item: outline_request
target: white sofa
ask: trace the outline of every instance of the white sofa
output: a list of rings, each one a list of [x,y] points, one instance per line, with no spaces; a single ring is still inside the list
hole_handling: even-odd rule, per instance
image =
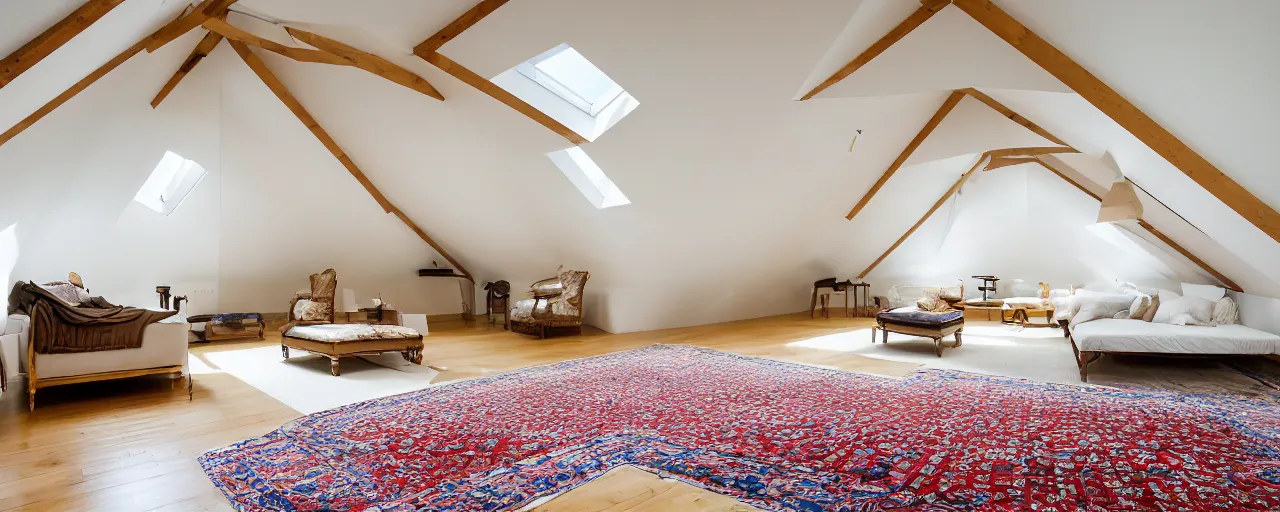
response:
[[[187,374],[189,325],[184,316],[174,316],[146,326],[140,348],[65,354],[34,354],[34,360],[29,360],[27,350],[29,345],[28,328],[30,321],[26,315],[10,315],[4,336],[5,364],[10,365],[10,339],[16,341],[16,355],[21,371],[28,374],[29,407],[34,408],[35,390],[55,385],[135,376],[153,373],[170,373],[176,375]],[[33,361],[35,379],[30,379]]]

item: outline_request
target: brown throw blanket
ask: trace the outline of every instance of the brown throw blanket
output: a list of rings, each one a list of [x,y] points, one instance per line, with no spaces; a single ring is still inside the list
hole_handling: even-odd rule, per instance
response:
[[[148,325],[177,314],[177,311],[158,311],[113,305],[96,296],[92,302],[78,307],[69,305],[38,285],[27,283],[20,283],[22,299],[18,304],[11,303],[11,308],[20,309],[27,307],[31,322],[29,335],[32,349],[41,354],[74,353],[139,348],[142,344],[143,333]]]

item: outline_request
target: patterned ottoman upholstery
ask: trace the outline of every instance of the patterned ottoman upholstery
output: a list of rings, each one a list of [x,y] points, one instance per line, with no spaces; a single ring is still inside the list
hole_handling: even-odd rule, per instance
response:
[[[954,348],[962,345],[961,333],[964,326],[963,312],[954,310],[939,313],[923,311],[913,307],[907,307],[879,313],[876,315],[877,327],[872,327],[872,340],[875,344],[877,328],[883,331],[882,341],[887,344],[889,332],[931,338],[935,345],[935,352],[938,357],[942,357],[942,338],[954,334],[955,341]]]
[[[422,364],[423,336],[415,330],[407,327],[390,325],[348,324],[322,324],[320,325],[299,325],[291,327],[282,336],[282,353],[284,358],[289,358],[289,348],[302,350],[329,357],[331,361],[331,372],[335,377],[340,375],[339,362],[341,358],[388,352],[401,352],[405,359],[415,364]]]

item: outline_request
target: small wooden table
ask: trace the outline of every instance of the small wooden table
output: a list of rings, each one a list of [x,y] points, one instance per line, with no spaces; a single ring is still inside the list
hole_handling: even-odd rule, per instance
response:
[[[361,308],[359,311],[365,315],[365,323],[370,324],[393,325],[399,325],[399,314],[397,310],[372,308]]]

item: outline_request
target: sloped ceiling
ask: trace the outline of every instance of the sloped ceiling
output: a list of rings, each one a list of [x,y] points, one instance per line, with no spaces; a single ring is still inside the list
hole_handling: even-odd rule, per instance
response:
[[[697,324],[802,310],[812,281],[830,275],[852,276],[885,251],[990,144],[1051,145],[965,100],[928,145],[853,222],[842,216],[880,175],[954,87],[976,86],[1095,159],[1110,153],[1119,168],[1195,225],[1185,229],[1175,214],[1151,221],[1251,291],[1276,296],[1275,244],[1168,165],[1153,162],[1087,104],[946,9],[890,51],[813,101],[792,101],[913,11],[915,2],[874,0],[739,1],[514,0],[440,50],[487,78],[560,43],[568,42],[641,101],[641,107],[585,149],[633,203],[600,211],[588,203],[543,154],[569,145],[565,140],[411,55],[409,49],[473,5],[471,0],[350,2],[338,0],[241,0],[236,8],[268,20],[282,20],[378,54],[425,77],[447,97],[442,103],[355,69],[296,63],[270,54],[263,59],[379,188],[482,280],[508,279],[518,288],[565,265],[592,271],[587,290],[587,321],[612,332]],[[209,200],[218,207],[219,255],[212,279],[221,296],[202,307],[279,310],[280,297],[323,264],[326,245],[344,248],[340,276],[360,274],[363,288],[388,290],[437,256],[384,214],[223,44],[154,114],[180,120],[202,101],[218,98],[216,136],[206,137],[221,185]],[[1259,52],[1280,42],[1266,30],[1241,31],[1277,8],[1267,1],[1214,10],[1195,1],[1124,3],[1034,1],[998,3],[1088,68],[1273,206],[1280,194],[1260,142],[1280,134],[1257,120],[1278,117],[1268,88],[1280,65]],[[1146,278],[1079,258],[1094,243],[1085,229],[1096,203],[1038,166],[1018,166],[984,173],[870,276],[879,290],[889,284],[993,272],[1062,286],[1105,277]],[[183,5],[173,1],[132,0],[0,93],[0,124],[9,125],[177,13]],[[45,170],[35,152],[76,149],[57,129],[75,122],[104,123],[84,103],[112,101],[113,91],[148,87],[113,75],[139,72],[156,82],[138,97],[151,95],[196,42],[190,35],[153,54],[144,54],[67,105],[80,119],[52,117],[0,149],[0,176]],[[8,53],[75,4],[19,0],[0,7],[1,34],[0,53]],[[1040,260],[1028,237],[988,230],[992,207],[1025,217],[1042,214],[1046,201],[1054,208],[1041,222],[1021,218],[1009,229],[1034,231],[1034,241],[1067,248]],[[1231,58],[1152,59],[1202,43]],[[327,230],[289,228],[302,220],[287,213],[325,208]],[[279,29],[240,14],[230,21],[259,35],[280,39]],[[1180,280],[1206,281],[1179,256],[1166,265]],[[0,204],[4,225],[37,214]],[[267,287],[250,271],[259,263],[281,277]],[[1119,22],[1124,13],[1169,22],[1133,25]],[[152,109],[142,100],[129,115],[138,124]],[[1243,33],[1260,41],[1243,48],[1226,36]],[[1189,94],[1194,82],[1231,94]],[[856,130],[864,130],[851,154],[847,149]],[[400,256],[360,259],[378,250]],[[307,184],[308,173],[323,173],[317,184]],[[62,267],[90,257],[60,259]],[[1,202],[22,193],[5,189]],[[128,139],[128,122],[115,135]],[[1185,19],[1203,14],[1203,26]]]

